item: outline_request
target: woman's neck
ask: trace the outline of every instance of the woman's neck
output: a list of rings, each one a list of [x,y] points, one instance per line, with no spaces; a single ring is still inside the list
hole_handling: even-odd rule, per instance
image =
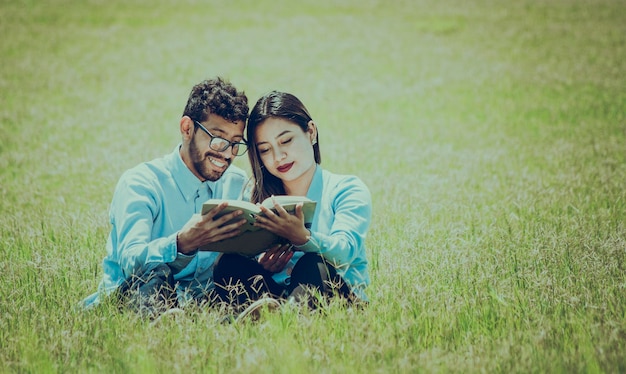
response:
[[[286,195],[297,196],[306,196],[312,181],[316,168],[317,163],[313,165],[313,166],[297,179],[290,181],[283,181],[283,185],[285,190]]]

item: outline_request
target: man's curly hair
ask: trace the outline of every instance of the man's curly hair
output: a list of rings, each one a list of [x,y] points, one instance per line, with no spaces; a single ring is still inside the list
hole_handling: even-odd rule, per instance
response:
[[[247,97],[243,91],[238,91],[231,83],[224,80],[220,77],[203,81],[193,87],[189,96],[183,115],[200,122],[205,121],[211,112],[231,122],[241,121],[246,122],[249,110]]]

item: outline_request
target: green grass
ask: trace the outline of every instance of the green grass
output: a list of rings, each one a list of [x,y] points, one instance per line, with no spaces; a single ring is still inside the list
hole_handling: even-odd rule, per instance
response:
[[[0,1],[0,353],[1,371],[14,372],[546,372],[626,372],[626,45],[626,4],[622,1],[452,1],[285,1],[192,1],[171,5],[167,2]],[[108,228],[107,209],[117,178],[129,167],[169,152],[178,141],[178,122],[191,86],[202,79],[221,74],[246,91],[251,102],[273,88],[294,93],[306,103],[319,125],[324,167],[336,172],[357,174],[370,186],[374,201],[374,219],[367,245],[371,268],[370,306],[359,312],[333,304],[323,313],[314,314],[286,309],[255,324],[221,325],[219,310],[187,310],[185,315],[154,325],[107,305],[87,313],[75,309],[77,302],[97,288]]]

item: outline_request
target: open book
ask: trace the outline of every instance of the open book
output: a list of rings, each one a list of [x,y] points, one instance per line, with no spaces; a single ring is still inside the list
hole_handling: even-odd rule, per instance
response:
[[[232,200],[210,199],[203,204],[201,214],[206,214],[212,209],[224,201],[228,202],[228,205],[216,218],[236,210],[242,210],[243,214],[227,224],[243,219],[248,221],[240,227],[240,234],[234,237],[216,242],[200,248],[200,250],[213,251],[228,253],[237,253],[249,256],[253,256],[265,251],[274,245],[283,242],[284,239],[266,230],[253,226],[256,215],[263,215],[259,207],[255,204],[246,201],[236,200]],[[298,203],[303,203],[303,210],[305,225],[306,228],[310,228],[316,208],[316,202],[305,197],[301,196],[274,196],[274,200],[284,208],[289,214],[295,214],[295,208]],[[274,204],[271,197],[264,200],[261,205],[267,207],[275,212]]]

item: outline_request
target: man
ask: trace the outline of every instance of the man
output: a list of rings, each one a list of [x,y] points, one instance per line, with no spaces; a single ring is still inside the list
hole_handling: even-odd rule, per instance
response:
[[[200,215],[202,203],[210,198],[241,199],[247,178],[245,171],[231,165],[234,157],[244,154],[248,148],[242,137],[249,109],[245,94],[220,78],[204,81],[193,87],[179,124],[182,141],[169,155],[137,166],[125,172],[117,184],[110,208],[110,220],[112,227],[107,243],[107,254],[103,262],[104,275],[97,292],[84,300],[84,306],[89,307],[99,303],[102,297],[112,294],[125,304],[142,314],[153,316],[178,305],[182,300],[210,301],[213,267],[218,253],[201,251],[196,248],[236,235],[244,219],[228,225],[223,224],[240,215],[241,211],[232,212],[216,220],[212,219],[226,207],[222,204],[205,215]]]

